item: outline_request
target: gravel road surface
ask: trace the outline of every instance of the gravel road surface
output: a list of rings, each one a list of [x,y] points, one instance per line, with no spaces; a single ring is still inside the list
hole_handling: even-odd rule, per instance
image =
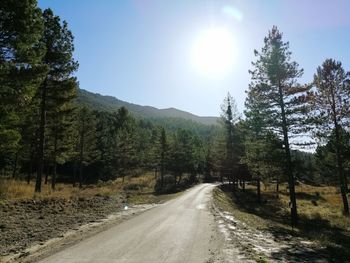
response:
[[[216,226],[213,215],[210,212],[210,205],[211,191],[215,186],[211,184],[201,184],[188,190],[183,194],[177,198],[169,201],[96,235],[67,248],[40,261],[40,263],[93,263],[98,262],[103,263],[120,262],[150,262],[154,263],[167,262],[188,262],[192,263],[207,262],[215,262],[214,255],[218,250],[219,238],[217,236]]]

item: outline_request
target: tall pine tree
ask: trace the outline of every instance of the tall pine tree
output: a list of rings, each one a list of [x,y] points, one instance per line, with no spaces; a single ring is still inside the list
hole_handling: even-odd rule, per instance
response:
[[[32,99],[46,71],[46,67],[41,62],[45,49],[41,41],[43,30],[43,24],[41,11],[37,6],[37,0],[25,0],[21,1],[11,0],[2,0],[0,6],[0,170],[11,160],[19,150],[19,144],[21,137],[21,123],[25,120],[26,110]]]
[[[224,156],[222,156],[222,172],[227,178],[230,182],[233,182],[233,190],[235,190],[236,179],[234,175],[237,173],[238,169],[239,158],[240,158],[238,150],[237,130],[235,126],[240,117],[237,108],[236,104],[229,92],[221,106],[221,117],[223,125],[225,137],[225,149]]]
[[[337,170],[343,203],[344,214],[349,216],[349,206],[347,198],[347,183],[346,176],[344,172],[344,154],[342,150],[344,146],[342,143],[342,136],[344,128],[349,127],[350,121],[350,72],[345,72],[342,66],[341,62],[337,62],[331,58],[324,61],[321,67],[317,67],[317,71],[314,77],[314,83],[315,89],[313,99],[311,100],[313,107],[313,116],[312,120],[315,125],[315,133],[318,138],[322,139],[331,139],[335,153],[337,168]]]
[[[44,156],[45,142],[48,123],[51,122],[49,127],[51,132],[52,144],[52,154],[53,170],[52,187],[54,190],[56,178],[56,168],[57,160],[63,138],[66,137],[72,122],[70,118],[73,108],[72,101],[74,97],[77,86],[77,80],[72,76],[73,72],[77,70],[78,64],[73,58],[74,45],[73,44],[73,34],[69,31],[65,20],[62,25],[59,17],[54,15],[51,9],[48,9],[43,12],[44,26],[44,35],[42,40],[46,47],[46,52],[42,62],[47,66],[49,70],[39,90],[40,110],[39,142],[38,151],[38,163],[36,184],[35,191],[40,193],[41,189],[41,183],[44,164]]]
[[[305,132],[304,127],[302,124],[305,112],[307,107],[304,103],[304,94],[310,87],[303,87],[297,84],[297,79],[302,76],[303,70],[300,70],[298,64],[291,60],[291,53],[289,50],[289,43],[282,40],[282,34],[275,25],[264,40],[264,45],[260,52],[255,50],[256,61],[252,63],[254,69],[250,71],[252,82],[249,87],[248,96],[249,103],[253,105],[258,105],[259,111],[254,112],[261,117],[259,121],[263,121],[265,127],[269,130],[278,134],[283,140],[283,146],[285,150],[286,166],[286,172],[288,176],[288,181],[290,198],[291,216],[292,225],[296,225],[298,220],[297,206],[295,192],[295,179],[293,171],[291,152],[291,144],[290,139],[292,135],[301,134]]]

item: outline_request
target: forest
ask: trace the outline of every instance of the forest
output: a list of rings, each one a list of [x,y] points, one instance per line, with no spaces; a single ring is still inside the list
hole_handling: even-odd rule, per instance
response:
[[[245,109],[243,113],[238,112],[235,99],[228,93],[221,106],[221,116],[216,125],[206,125],[178,118],[150,118],[135,116],[122,106],[116,111],[97,109],[77,100],[79,82],[75,75],[80,64],[74,58],[74,37],[67,22],[60,19],[51,9],[41,10],[35,0],[19,1],[2,1],[0,9],[0,184],[5,180],[35,181],[33,192],[40,194],[43,184],[50,184],[53,191],[58,183],[71,184],[76,188],[131,177],[136,177],[150,171],[156,175],[155,193],[175,192],[202,181],[208,182],[219,181],[228,182],[233,192],[244,190],[246,183],[255,184],[257,191],[257,202],[260,202],[260,184],[273,184],[277,194],[281,184],[287,183],[292,226],[298,224],[298,204],[294,187],[300,182],[316,186],[325,185],[338,187],[344,215],[349,216],[348,187],[350,160],[349,108],[350,104],[350,73],[344,69],[341,62],[328,57],[315,69],[314,76],[308,83],[299,83],[304,71],[293,58],[288,43],[276,26],[269,30],[259,50],[253,50],[255,57],[250,70],[251,81],[248,87],[237,87],[246,90]],[[0,185],[0,196],[7,190]]]

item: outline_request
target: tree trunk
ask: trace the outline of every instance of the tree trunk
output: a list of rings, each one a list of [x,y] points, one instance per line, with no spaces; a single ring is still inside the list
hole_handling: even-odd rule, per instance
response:
[[[45,179],[44,183],[46,186],[48,182],[49,170],[49,164],[47,164],[46,167],[44,166],[45,175]]]
[[[30,161],[29,166],[29,170],[27,176],[27,184],[29,185],[30,183],[33,171],[33,155],[35,154],[31,153]]]
[[[285,109],[285,103],[284,105],[282,90],[281,85],[279,85],[279,95],[281,111],[282,119],[282,126],[284,143],[286,156],[286,165],[288,177],[289,192],[290,198],[291,220],[291,224],[292,226],[296,226],[298,222],[298,218],[297,207],[295,191],[295,181],[293,171],[291,156],[288,134],[288,132],[287,123]]]
[[[277,199],[279,196],[279,176],[277,172],[276,177],[276,189]]]
[[[164,185],[164,164],[163,166],[162,164],[160,173],[161,179],[161,187],[165,186]]]
[[[257,198],[258,204],[261,204],[261,190],[260,181],[260,177],[258,177],[257,182]]]
[[[164,184],[164,180],[165,164],[165,142],[162,143],[162,148],[160,164],[160,168],[161,184],[161,188],[163,188]],[[165,140],[164,138],[163,141]],[[163,131],[162,132],[163,134]],[[163,138],[163,135],[162,136]]]
[[[345,174],[344,176],[343,162],[340,151],[339,147],[340,145],[339,131],[339,127],[336,122],[336,129],[335,127],[336,137],[336,141],[337,147],[336,152],[337,166],[337,170],[338,176],[340,183],[341,194],[343,203],[343,211],[344,215],[349,215],[349,206],[347,196],[347,188]]]
[[[182,179],[182,173],[179,174],[179,179],[177,183],[177,185],[180,185],[180,183]]]
[[[73,169],[73,175],[72,186],[75,187],[76,187],[76,181],[77,167],[77,162],[78,161],[74,160]]]
[[[18,159],[18,152],[16,152],[15,157],[13,169],[12,176],[13,179],[15,179],[17,175],[17,171]]]
[[[57,132],[55,132],[54,140],[54,144],[53,159],[53,166],[52,177],[51,186],[52,190],[55,190],[56,181],[57,167],[57,139],[58,141],[57,136]]]
[[[46,116],[46,98],[47,80],[46,78],[43,84],[41,95],[40,114],[40,119],[39,136],[38,157],[38,164],[36,182],[35,188],[35,192],[41,192],[41,187],[43,170],[44,166],[44,152],[45,136]]]
[[[82,162],[80,162],[79,167],[79,188],[82,188],[83,180],[83,169]]]
[[[341,156],[340,147],[340,142],[339,127],[337,118],[336,109],[335,95],[333,91],[331,93],[332,98],[332,102],[333,122],[335,127],[336,143],[336,151],[337,171],[340,184],[341,193],[343,204],[343,211],[344,215],[349,215],[349,206],[347,198],[347,182],[343,167],[343,161]]]
[[[79,187],[82,188],[83,174],[83,162],[84,152],[85,128],[85,119],[83,119],[82,122],[82,128],[80,134],[80,148],[79,165]]]

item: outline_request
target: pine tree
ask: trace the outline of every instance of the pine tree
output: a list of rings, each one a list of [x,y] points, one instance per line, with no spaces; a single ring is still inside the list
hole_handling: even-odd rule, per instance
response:
[[[43,32],[43,22],[41,18],[41,12],[37,5],[37,0],[25,0],[21,1],[9,0],[2,0],[0,7],[0,110],[0,169],[12,159],[15,154],[19,152],[19,144],[21,137],[21,123],[25,120],[26,112],[25,110],[30,103],[46,71],[46,67],[42,65],[41,60],[45,49],[40,40]]]
[[[84,182],[87,178],[84,175],[84,167],[85,167],[97,160],[98,156],[96,145],[96,122],[95,117],[92,112],[92,111],[85,107],[81,107],[78,112],[76,123],[77,132],[76,143],[76,151],[75,162],[77,163],[79,175],[79,187],[82,188]],[[76,178],[74,175],[73,182],[75,186]]]
[[[116,172],[113,167],[112,156],[116,146],[115,143],[114,136],[116,136],[116,132],[113,128],[113,114],[105,112],[95,112],[96,120],[96,147],[98,154],[98,161],[97,165],[98,169],[98,174],[97,179],[106,181],[110,179],[115,179]]]
[[[64,21],[62,25],[59,17],[54,15],[51,9],[48,9],[43,12],[44,28],[44,35],[42,40],[46,48],[46,52],[42,62],[47,66],[49,70],[39,90],[40,106],[39,146],[38,149],[38,163],[36,184],[35,191],[40,193],[41,189],[41,182],[44,164],[44,158],[45,140],[47,136],[48,123],[52,124],[49,127],[51,131],[52,145],[52,160],[54,168],[53,170],[52,187],[54,190],[56,179],[56,165],[59,152],[65,151],[65,149],[59,149],[63,140],[72,124],[72,120],[70,117],[74,108],[72,103],[76,92],[77,86],[76,78],[72,77],[72,73],[77,69],[78,65],[73,58],[73,53],[74,49],[73,42],[73,35],[68,29],[67,23]]]
[[[298,220],[297,206],[295,192],[295,180],[293,170],[291,155],[291,143],[290,139],[292,135],[301,134],[306,132],[306,126],[302,125],[305,112],[307,108],[305,102],[305,93],[310,87],[297,85],[297,79],[301,77],[303,73],[296,62],[291,61],[291,53],[289,50],[289,43],[282,40],[282,32],[281,34],[275,25],[264,40],[264,45],[260,52],[255,50],[256,61],[252,63],[254,69],[250,71],[252,82],[249,87],[248,95],[254,104],[258,105],[259,110],[254,113],[261,116],[261,119],[267,129],[276,133],[283,138],[283,143],[285,151],[286,165],[286,172],[288,175],[288,182],[289,188],[292,225],[296,225]]]
[[[164,177],[167,166],[168,152],[168,146],[166,133],[164,128],[162,126],[161,130],[159,148],[159,163],[160,169],[161,183],[161,187],[165,186],[164,185]]]
[[[346,176],[344,173],[344,155],[342,152],[342,129],[349,127],[350,122],[349,120],[350,114],[349,110],[350,106],[350,72],[345,72],[341,63],[331,59],[326,59],[321,67],[317,67],[317,71],[314,77],[314,83],[315,89],[312,100],[313,112],[313,123],[316,125],[314,130],[317,137],[321,139],[330,138],[333,132],[333,136],[332,140],[335,152],[337,168],[337,172],[339,180],[343,205],[344,214],[349,216],[349,206],[347,198],[347,183]]]
[[[236,179],[234,175],[235,175],[238,170],[238,165],[240,156],[239,156],[237,132],[235,125],[239,119],[240,116],[238,112],[236,104],[230,93],[228,93],[221,107],[222,112],[221,115],[225,136],[225,155],[222,160],[223,164],[222,166],[223,172],[227,177],[229,181],[233,183],[233,190],[235,190]]]
[[[122,177],[123,183],[125,178],[128,173],[136,168],[137,160],[137,156],[135,150],[135,139],[136,133],[135,120],[131,116],[128,111],[125,107],[121,107],[118,111],[116,117],[115,127],[116,131],[116,135],[115,139],[116,143],[114,158],[113,162],[114,161],[118,175]]]

